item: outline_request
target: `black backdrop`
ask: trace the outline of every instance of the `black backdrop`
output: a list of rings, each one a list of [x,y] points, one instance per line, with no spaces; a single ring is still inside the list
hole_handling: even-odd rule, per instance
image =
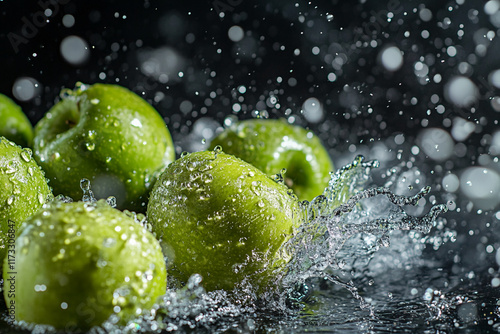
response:
[[[357,153],[350,145],[383,139],[402,132],[410,144],[425,126],[451,129],[452,119],[459,117],[476,123],[475,131],[463,143],[467,154],[450,158],[441,174],[427,180],[435,186],[437,202],[445,202],[450,194],[439,190],[441,177],[450,169],[459,170],[477,163],[477,158],[488,151],[491,134],[498,129],[499,112],[494,110],[491,99],[500,94],[489,78],[492,72],[500,67],[498,32],[498,22],[484,11],[484,1],[456,0],[451,1],[369,0],[294,1],[282,0],[268,1],[230,0],[208,1],[97,1],[53,0],[48,24],[39,20],[48,1],[4,0],[0,2],[0,92],[13,97],[12,89],[19,78],[28,77],[40,82],[40,89],[30,101],[17,101],[35,124],[54,103],[63,87],[73,87],[76,81],[118,83],[142,95],[160,111],[169,127],[180,152],[197,119],[208,115],[221,125],[226,116],[233,114],[241,119],[253,117],[255,109],[272,117],[295,117],[295,122],[313,128],[334,151]],[[428,248],[428,256],[438,258],[449,275],[458,279],[476,267],[478,276],[469,282],[486,288],[494,275],[487,270],[496,266],[493,254],[484,253],[488,242],[499,248],[497,232],[489,225],[498,219],[466,209],[467,201],[457,197],[457,204],[463,210],[447,213],[448,226],[459,233],[458,242],[445,244],[437,253]],[[140,53],[162,47],[175,51],[184,62],[182,78],[175,74],[166,83],[142,72]],[[445,97],[446,84],[456,75],[468,77],[477,89],[477,98],[465,107],[458,106]],[[89,59],[83,64],[75,66],[65,61],[59,50],[62,40],[71,34],[82,38],[90,46]],[[401,68],[393,72],[386,70],[378,60],[383,47],[396,45],[404,54]],[[325,117],[320,123],[308,123],[300,112],[303,101],[314,96],[324,105]],[[241,26],[246,35],[244,42],[235,43],[227,35],[233,25]],[[419,166],[428,176],[439,163],[429,159]],[[63,23],[63,16],[70,14],[76,19],[74,25],[68,28]],[[456,269],[455,255],[462,257],[461,269]],[[238,102],[243,110],[235,113],[232,106]],[[432,17],[421,14],[425,8],[430,10]],[[246,93],[237,92],[240,86],[246,86]],[[30,31],[28,25],[39,25]],[[222,19],[218,11],[226,12]]]
[[[471,79],[478,87],[481,98],[475,103],[476,112],[454,106],[444,98],[443,87],[449,78],[458,73],[458,63],[469,61],[476,45],[473,35],[480,28],[496,31],[479,3],[468,1],[461,5],[454,1],[314,1],[310,2],[268,1],[251,2],[242,0],[169,2],[163,1],[77,1],[63,0],[24,1],[0,1],[0,92],[12,96],[12,88],[17,77],[35,78],[42,87],[35,98],[26,102],[18,101],[35,124],[57,97],[62,87],[73,87],[76,82],[116,82],[144,95],[163,115],[174,133],[187,130],[177,123],[189,124],[191,116],[179,113],[179,105],[186,100],[192,102],[192,111],[207,108],[205,112],[220,119],[231,113],[231,106],[236,100],[235,88],[242,84],[251,89],[245,96],[243,112],[239,112],[239,118],[251,117],[251,110],[263,107],[258,102],[273,94],[279,99],[280,109],[264,106],[272,117],[284,117],[286,108],[298,114],[297,123],[304,123],[298,112],[304,100],[313,95],[324,104],[327,118],[340,125],[338,139],[344,140],[379,138],[398,131],[414,136],[421,128],[422,119],[427,119],[429,126],[442,126],[444,119],[455,116],[476,120],[497,117],[487,99],[495,94],[487,79],[489,72],[497,66],[498,43],[493,39],[484,55],[475,57]],[[177,81],[164,84],[147,77],[139,69],[138,51],[162,46],[173,47],[186,61],[186,74]],[[88,61],[78,67],[64,61],[59,50],[62,39],[73,34],[84,39],[91,49]],[[377,60],[382,46],[397,45],[404,54],[404,65],[396,72],[386,72]],[[228,29],[236,24],[253,37],[256,58],[245,56],[239,46],[228,38]],[[424,85],[419,82],[413,66],[421,60],[428,64],[428,83]],[[344,63],[338,72],[325,57],[341,53]],[[434,14],[428,23],[421,19],[418,11],[425,6]],[[76,23],[68,29],[62,22],[65,14],[72,14]],[[52,12],[48,23],[40,20],[47,2]],[[456,46],[457,54],[451,57],[446,54],[447,45]],[[158,103],[153,100],[156,92],[163,92],[166,96]],[[443,105],[447,110],[443,113],[435,112],[436,105]],[[310,52],[315,45],[321,49],[319,56]],[[328,73],[336,73],[336,80],[332,83],[328,78]],[[437,83],[432,80],[435,74],[441,74],[442,80]],[[420,35],[426,29],[432,37],[425,39]],[[432,94],[440,96],[437,103],[431,102]],[[393,16],[389,23],[386,17],[391,8]],[[297,80],[295,85],[288,84],[289,77]],[[479,143],[481,138],[472,136],[470,140]],[[209,96],[212,91],[218,91],[215,99]],[[223,19],[217,13],[221,11],[227,13]],[[179,121],[173,126],[172,114]],[[99,78],[100,73],[106,73],[104,80]],[[212,71],[216,72],[216,77],[209,77]],[[464,36],[456,35],[461,28]],[[25,26],[30,22],[35,30]],[[495,126],[490,121],[484,126]]]

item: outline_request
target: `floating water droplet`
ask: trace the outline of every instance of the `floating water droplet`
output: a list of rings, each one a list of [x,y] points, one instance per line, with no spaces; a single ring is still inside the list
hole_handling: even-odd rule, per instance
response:
[[[117,198],[113,196],[109,196],[106,200],[106,201],[111,207],[116,208],[117,203],[116,199]]]
[[[76,66],[81,65],[86,62],[90,55],[89,46],[85,40],[80,37],[72,35],[73,36],[68,36],[63,39],[60,46],[60,52],[64,59],[69,63]]]
[[[217,145],[217,147],[216,145],[213,151],[216,153],[221,153],[222,151],[222,147],[221,145]]]
[[[398,47],[394,46],[389,46],[382,50],[379,55],[381,64],[383,65],[385,69],[392,72],[396,71],[402,67],[403,63],[403,55],[401,51]]]
[[[94,203],[92,202],[97,202],[91,189],[91,185],[90,180],[86,179],[87,178],[82,178],[80,181],[80,188],[81,188],[83,192],[82,201],[85,202]]]

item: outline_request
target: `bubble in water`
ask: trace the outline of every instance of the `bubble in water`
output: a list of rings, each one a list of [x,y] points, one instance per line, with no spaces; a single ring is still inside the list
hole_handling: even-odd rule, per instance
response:
[[[324,116],[324,111],[322,106],[318,99],[317,99],[313,97],[309,98],[303,103],[302,107],[304,115],[307,121],[311,122],[312,123],[316,123],[322,120]]]
[[[442,129],[436,128],[430,128],[422,131],[419,135],[419,139],[420,145],[425,154],[429,156],[432,160],[441,161],[448,159],[453,154],[454,144],[453,140],[449,133]]]
[[[28,77],[22,77],[17,79],[14,83],[12,90],[14,97],[20,101],[28,101],[34,98],[39,92],[41,87],[38,81],[32,78]]]
[[[398,47],[394,46],[384,48],[380,53],[379,56],[381,64],[387,69],[385,70],[392,71],[390,72],[400,69],[403,64],[403,55],[401,51]]]
[[[66,61],[71,64],[77,66],[82,64],[86,62],[90,56],[90,52],[88,43],[80,37],[74,35],[70,35],[72,36],[65,37],[61,43],[60,48],[61,54]]]
[[[445,96],[449,102],[454,104],[459,107],[468,107],[476,102],[479,94],[479,91],[477,87],[469,78],[462,76],[455,76],[447,83],[444,89]]]

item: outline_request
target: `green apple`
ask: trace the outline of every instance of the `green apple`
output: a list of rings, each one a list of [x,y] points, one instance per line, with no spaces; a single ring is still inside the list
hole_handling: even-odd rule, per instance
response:
[[[52,198],[51,190],[48,185],[43,172],[33,159],[31,150],[28,148],[22,148],[4,137],[0,137],[0,257],[2,261],[7,253],[13,254],[13,243],[18,232],[22,222],[37,211],[47,202]]]
[[[268,175],[276,175],[281,169],[286,168],[285,180],[286,184],[291,187],[300,200],[306,200],[310,201],[315,197],[322,194],[330,179],[330,174],[334,169],[330,156],[316,135],[312,132],[299,126],[292,125],[284,120],[258,119],[252,119],[239,122],[224,131],[211,141],[211,147],[222,146],[224,152],[234,155],[254,165]]]
[[[118,208],[144,212],[149,192],[157,176],[175,157],[175,153],[170,134],[162,118],[156,110],[138,95],[120,86],[104,84],[97,84],[90,86],[82,85],[54,106],[35,127],[34,144],[34,157],[45,171],[55,194],[63,194],[77,200],[81,198],[80,179],[85,178],[90,179],[94,195],[98,198],[116,197]]]
[[[166,293],[166,268],[160,245],[153,235],[131,217],[107,204],[103,199],[97,202],[78,202],[66,203],[55,201],[49,204],[25,222],[21,233],[16,240],[16,260],[6,258],[4,262],[4,294],[9,312],[9,319],[31,323],[50,325],[61,331],[87,330],[92,327],[100,325],[113,315],[117,316],[114,321],[121,325],[151,309],[159,297]]]
[[[27,147],[31,146],[33,135],[33,129],[31,123],[18,105],[8,97],[0,93],[0,136],[3,136],[19,145],[23,147]]]
[[[231,290],[246,277],[257,289],[267,285],[273,270],[278,268],[288,260],[285,254],[281,253],[280,246],[289,239],[296,228],[302,223],[303,215],[297,198],[287,186],[274,180],[255,167],[231,155],[215,151],[204,151],[185,155],[171,164],[159,178],[152,191],[148,206],[147,216],[153,231],[160,240],[169,264],[169,276],[181,284],[185,283],[192,274],[200,274],[203,278],[203,286],[208,290],[220,289]]]

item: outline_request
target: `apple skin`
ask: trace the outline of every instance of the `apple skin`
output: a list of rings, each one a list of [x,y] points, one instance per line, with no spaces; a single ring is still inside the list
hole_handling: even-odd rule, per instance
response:
[[[221,152],[203,151],[185,155],[171,164],[159,178],[152,191],[147,213],[152,230],[161,241],[169,266],[169,277],[179,284],[185,284],[191,275],[196,273],[202,275],[204,288],[209,291],[218,289],[231,290],[246,277],[258,291],[269,284],[273,271],[289,260],[279,249],[282,244],[291,237],[294,230],[302,223],[303,215],[296,196],[283,183],[278,183],[253,166],[235,157]]]
[[[11,242],[18,233],[22,222],[39,210],[42,206],[53,198],[51,190],[47,183],[44,173],[34,160],[30,148],[22,148],[4,137],[0,137],[0,237],[0,256],[2,263]]]
[[[55,194],[63,194],[77,200],[82,198],[82,192],[80,188],[80,179],[85,178],[90,180],[94,194],[98,199],[116,196],[117,208],[145,212],[148,195],[158,174],[175,158],[175,151],[170,134],[162,118],[156,110],[139,96],[125,88],[116,85],[102,84],[95,84],[91,86],[83,85],[55,105],[35,127],[34,146],[34,154],[37,161],[45,171]]]
[[[3,136],[19,145],[23,147],[31,147],[33,136],[33,128],[29,120],[18,105],[8,97],[0,93],[0,136]]]
[[[24,223],[23,229],[16,241],[16,257],[13,265],[6,257],[3,273],[5,280],[4,296],[7,304],[15,303],[15,320],[31,323],[50,325],[58,330],[69,331],[85,331],[94,326],[99,326],[112,315],[117,315],[120,319],[117,324],[122,325],[152,308],[159,297],[166,293],[166,268],[160,245],[153,235],[142,226],[124,213],[109,206],[103,199],[97,202],[78,202],[66,203],[55,201],[47,205]]]
[[[306,200],[310,201],[315,197],[322,194],[330,179],[330,172],[335,171],[331,158],[317,136],[311,132],[299,126],[292,125],[284,120],[260,119],[252,119],[239,122],[233,126],[228,128],[211,141],[211,149],[220,145],[226,153],[234,155],[252,164],[270,176],[279,173],[281,169],[286,168],[285,181],[293,190],[300,200]]]

